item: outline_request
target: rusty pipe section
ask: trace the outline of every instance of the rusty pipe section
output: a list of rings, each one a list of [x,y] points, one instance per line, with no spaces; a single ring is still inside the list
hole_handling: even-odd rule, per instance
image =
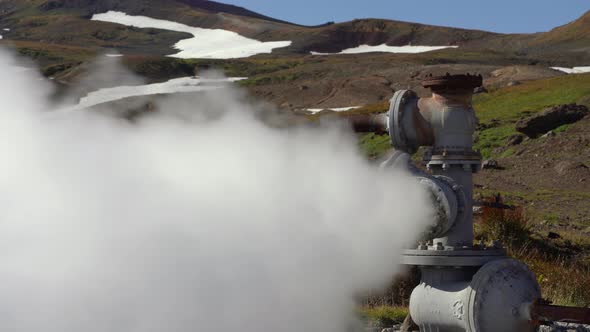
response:
[[[361,114],[347,115],[343,117],[352,127],[355,132],[372,132],[381,135],[389,134],[388,123],[388,118],[386,114],[380,113],[382,114]]]
[[[407,156],[422,147],[426,147],[423,161],[430,173],[413,174],[422,182],[426,181],[432,197],[432,205],[442,212],[433,216],[433,230],[425,241],[419,243],[415,249],[406,250],[402,258],[403,264],[418,266],[422,273],[421,284],[413,290],[410,301],[410,314],[421,331],[452,332],[532,332],[534,328],[526,308],[541,297],[540,288],[533,273],[523,263],[507,258],[504,250],[495,246],[486,248],[473,245],[473,173],[479,170],[482,156],[473,149],[473,135],[476,129],[477,121],[471,102],[474,88],[482,85],[482,77],[478,75],[448,75],[426,78],[421,85],[433,91],[430,97],[420,98],[411,90],[397,91],[392,99],[388,116],[388,125],[392,143],[397,152],[391,158],[404,159],[399,154]],[[384,164],[399,165],[396,159]]]
[[[547,304],[543,300],[538,300],[530,306],[531,325],[537,326],[541,323],[548,323],[557,321],[561,322],[590,325],[590,308],[569,307],[563,306],[558,306]]]
[[[533,332],[541,323],[557,321],[590,324],[590,309],[553,306],[542,302],[540,288],[535,276],[525,264],[506,257],[505,251],[495,246],[487,248],[473,245],[472,182],[473,173],[480,169],[481,155],[473,149],[473,136],[478,122],[471,102],[474,88],[481,86],[483,78],[479,75],[447,75],[429,78],[423,81],[423,86],[432,90],[432,95],[421,99],[411,90],[397,91],[391,100],[389,112],[385,115],[355,115],[347,118],[356,131],[389,133],[395,153],[382,165],[383,169],[406,167],[411,173],[427,190],[432,198],[431,202],[437,213],[432,217],[433,223],[416,249],[406,250],[402,258],[403,264],[418,266],[422,273],[421,284],[413,290],[410,301],[410,312],[414,322],[419,326],[421,331],[452,332]],[[419,170],[411,164],[410,154],[417,151],[419,147],[428,147],[423,160],[431,174]]]

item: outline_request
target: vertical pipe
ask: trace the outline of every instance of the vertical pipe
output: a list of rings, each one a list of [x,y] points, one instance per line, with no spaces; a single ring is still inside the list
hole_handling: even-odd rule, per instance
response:
[[[434,239],[434,244],[440,243],[444,246],[456,247],[460,248],[465,246],[472,247],[474,238],[473,225],[473,215],[472,211],[473,203],[473,176],[471,170],[466,171],[462,165],[451,165],[446,169],[439,167],[433,167],[432,171],[434,175],[440,175],[452,178],[455,182],[461,186],[466,198],[465,206],[461,207],[464,211],[465,217],[460,220],[453,226],[452,231],[448,232],[444,237]]]

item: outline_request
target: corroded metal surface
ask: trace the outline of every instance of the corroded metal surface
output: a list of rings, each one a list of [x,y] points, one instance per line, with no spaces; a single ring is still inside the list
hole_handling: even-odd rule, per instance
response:
[[[429,76],[422,82],[422,86],[434,90],[444,89],[448,90],[453,89],[470,89],[472,92],[474,88],[481,87],[483,83],[483,79],[481,75],[472,75],[468,74],[462,75],[451,75],[448,73],[443,76]]]
[[[352,126],[354,131],[359,133],[366,132],[371,132],[382,135],[388,134],[387,116],[384,114],[356,114],[350,115],[344,117],[345,120],[349,122]]]
[[[531,307],[531,320],[534,325],[541,323],[553,322],[557,321],[580,324],[590,324],[590,308],[569,307],[561,306],[556,306],[547,304],[542,301],[536,301]]]

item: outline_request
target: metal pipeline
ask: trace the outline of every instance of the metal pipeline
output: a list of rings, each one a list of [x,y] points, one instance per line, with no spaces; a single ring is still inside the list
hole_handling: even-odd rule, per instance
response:
[[[356,131],[384,133],[389,132],[393,146],[396,150],[388,160],[382,164],[382,168],[405,168],[429,191],[435,213],[431,227],[425,232],[426,236],[416,249],[407,250],[401,259],[405,264],[418,266],[422,273],[421,284],[413,290],[410,301],[410,311],[413,321],[424,331],[449,332],[512,332],[533,331],[542,323],[558,321],[585,324],[590,324],[590,308],[578,308],[549,305],[541,299],[540,287],[534,275],[524,263],[506,257],[505,251],[497,247],[483,248],[473,245],[472,186],[472,174],[480,169],[481,155],[473,149],[473,136],[477,121],[471,102],[473,89],[483,83],[480,75],[448,75],[437,77],[429,77],[423,82],[423,86],[432,90],[432,96],[420,99],[412,90],[397,91],[393,97],[387,115],[355,115],[348,118]],[[431,174],[420,170],[412,164],[410,155],[423,146],[428,147],[423,160]]]
[[[342,117],[351,124],[355,132],[371,132],[382,135],[389,133],[387,122],[388,118],[386,114],[355,114]]]
[[[426,233],[426,238],[414,249],[405,251],[402,260],[405,264],[421,267],[422,283],[412,291],[410,302],[410,314],[422,331],[453,332],[512,332],[533,331],[537,323],[530,316],[548,308],[536,306],[533,311],[530,306],[541,298],[540,289],[535,277],[526,265],[507,257],[503,249],[495,247],[483,248],[474,245],[472,206],[473,173],[480,169],[481,155],[473,149],[473,135],[476,129],[477,119],[471,104],[473,89],[483,84],[481,75],[448,75],[437,77],[429,77],[423,82],[423,86],[432,90],[432,96],[420,99],[412,90],[397,91],[392,99],[387,117],[375,116],[361,120],[362,116],[354,119],[353,128],[365,130],[377,127],[381,133],[386,126],[396,152],[383,164],[383,168],[407,168],[430,193],[435,213],[431,227]],[[428,147],[423,160],[430,173],[419,170],[410,163],[410,155],[420,147]]]
[[[530,312],[530,318],[533,325],[537,325],[541,323],[549,323],[557,321],[562,322],[580,324],[590,324],[590,308],[567,307],[563,306],[556,306],[548,304],[541,300],[538,300],[529,307],[527,312]]]

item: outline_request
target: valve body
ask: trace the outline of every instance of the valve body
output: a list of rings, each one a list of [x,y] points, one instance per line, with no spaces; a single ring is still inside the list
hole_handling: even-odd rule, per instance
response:
[[[496,247],[485,248],[474,246],[473,221],[473,173],[478,171],[481,165],[481,155],[473,150],[473,136],[478,122],[471,104],[473,89],[482,85],[482,76],[460,75],[448,75],[439,77],[431,77],[423,82],[423,86],[432,89],[432,97],[420,98],[413,91],[405,90],[395,92],[388,115],[388,125],[392,143],[397,152],[382,166],[386,168],[405,165],[430,192],[435,212],[431,228],[416,249],[406,250],[402,258],[405,264],[419,266],[422,273],[421,284],[413,290],[410,301],[410,314],[422,331],[453,332],[480,332],[497,331],[510,332],[533,331],[529,307],[541,297],[539,286],[534,276],[527,266],[515,260],[507,258],[503,249]],[[430,173],[420,171],[411,165],[409,155],[424,146],[429,148],[422,159]]]

